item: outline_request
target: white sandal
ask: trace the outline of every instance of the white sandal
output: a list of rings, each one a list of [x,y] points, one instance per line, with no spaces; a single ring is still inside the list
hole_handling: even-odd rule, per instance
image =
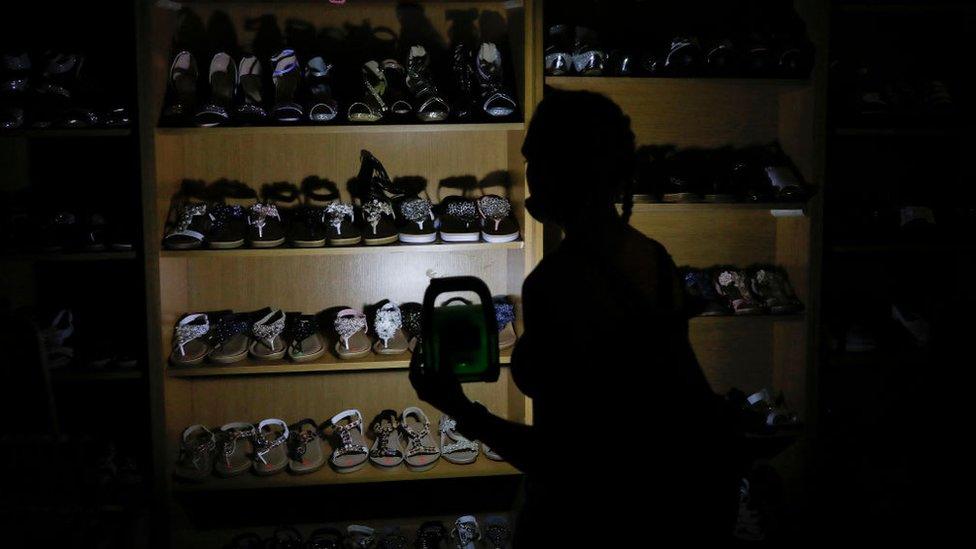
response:
[[[275,309],[253,324],[252,331],[254,338],[249,347],[249,351],[252,356],[261,360],[281,360],[287,352],[287,346],[281,335],[285,327],[286,315],[279,309]]]
[[[440,456],[440,452],[430,431],[430,423],[428,418],[419,407],[409,407],[402,412],[401,419],[401,425],[408,438],[405,459],[408,468],[413,471],[420,472],[433,468],[437,463]]]
[[[363,420],[360,410],[350,409],[336,414],[329,422],[338,441],[330,457],[330,463],[335,470],[340,473],[350,473],[360,470],[366,463],[370,453],[369,449],[365,444]],[[344,425],[339,423],[345,421]]]
[[[374,322],[374,330],[381,340],[374,343],[373,350],[376,354],[389,355],[395,355],[405,353],[408,349],[408,342],[402,330],[403,325],[401,311],[396,303],[389,301],[376,311]]]
[[[341,340],[335,344],[335,350],[340,358],[345,359],[360,358],[370,354],[371,346],[367,336],[368,328],[366,317],[361,311],[354,309],[346,309],[338,313],[334,323],[335,329]]]
[[[262,476],[272,475],[282,471],[288,466],[287,442],[290,436],[290,431],[287,424],[281,419],[270,418],[263,420],[259,423],[255,434],[254,443],[256,450],[252,466],[255,473]],[[274,436],[277,431],[278,435]]]
[[[455,522],[454,528],[451,531],[451,537],[458,549],[476,549],[478,546],[477,542],[482,539],[482,536],[480,528],[475,517],[471,515],[467,515],[458,518]]]
[[[209,317],[203,313],[187,314],[180,320],[174,330],[173,350],[170,356],[170,363],[176,366],[188,366],[200,364],[212,350],[211,346],[204,338],[210,331]]]
[[[461,465],[470,464],[477,460],[480,450],[480,445],[476,442],[468,439],[456,431],[457,424],[455,419],[443,414],[440,419],[439,426],[441,437],[441,457],[446,460],[452,463]]]
[[[173,474],[181,479],[193,481],[202,481],[210,475],[213,469],[216,444],[215,435],[203,425],[197,424],[186,428],[181,435],[180,456]]]

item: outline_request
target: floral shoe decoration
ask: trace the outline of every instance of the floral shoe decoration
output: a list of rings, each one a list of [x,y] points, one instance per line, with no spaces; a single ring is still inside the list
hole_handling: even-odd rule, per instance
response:
[[[735,269],[718,269],[715,276],[715,288],[718,294],[730,303],[735,315],[752,315],[761,314],[762,310],[749,289],[746,275],[742,271]]]
[[[277,206],[273,204],[256,204],[249,209],[247,216],[248,228],[248,240],[253,248],[272,248],[280,246],[285,242],[283,223]]]
[[[484,220],[481,237],[485,242],[494,243],[511,242],[519,238],[519,226],[512,215],[512,208],[510,202],[505,198],[495,195],[487,195],[480,198],[477,202],[478,211]]]
[[[284,357],[286,350],[285,342],[281,336],[285,327],[286,316],[281,310],[275,309],[256,321],[250,328],[254,339],[250,344],[249,351],[252,356],[261,360],[278,360]]]
[[[422,326],[423,306],[419,303],[411,302],[400,305],[403,332],[408,340],[408,348],[413,351],[421,338],[422,332]]]
[[[480,450],[480,445],[476,442],[468,439],[456,431],[457,425],[456,420],[448,416],[444,415],[440,417],[439,427],[441,438],[441,456],[446,460],[455,464],[470,464],[477,460]]]
[[[306,315],[295,313],[289,313],[286,317],[286,326],[285,331],[289,340],[287,351],[288,356],[295,362],[305,362],[317,359],[326,352],[326,345],[319,328],[319,322],[314,315]]]
[[[307,474],[318,470],[325,464],[326,458],[317,424],[312,419],[305,419],[289,427],[290,435],[288,454],[289,459],[288,466],[289,471],[295,474]]]
[[[255,453],[252,464],[253,473],[264,476],[271,475],[281,472],[288,466],[287,442],[290,437],[290,431],[286,423],[279,419],[272,418],[263,420],[258,425],[254,440]]]
[[[794,314],[803,310],[803,305],[797,297],[792,287],[788,281],[787,275],[781,270],[774,267],[759,267],[754,270],[750,277],[750,288],[768,312],[775,315],[786,314]]]
[[[490,549],[509,549],[512,537],[512,531],[506,519],[500,516],[491,516],[486,518],[484,529],[484,538],[487,543],[486,546]]]
[[[451,537],[458,549],[476,549],[477,543],[482,537],[480,528],[474,516],[468,515],[457,518],[451,533]]]
[[[398,238],[398,233],[394,224],[395,215],[390,202],[384,198],[374,197],[367,201],[362,207],[364,220],[363,233],[363,240],[366,245],[384,245],[394,243]]]
[[[216,439],[214,434],[204,426],[197,424],[189,427],[184,430],[181,437],[180,456],[174,471],[175,476],[184,480],[197,481],[202,481],[211,474],[214,464],[214,457],[216,446]]]
[[[403,323],[401,311],[397,304],[391,301],[387,301],[376,311],[373,327],[379,339],[373,346],[373,351],[379,354],[388,355],[402,354],[408,350],[408,341],[402,330]]]
[[[732,311],[724,297],[717,292],[712,276],[709,272],[698,269],[685,268],[681,271],[687,300],[686,307],[690,316],[718,316],[731,315]]]
[[[219,364],[232,364],[244,359],[248,355],[249,335],[251,324],[248,315],[227,311],[222,313],[214,315],[215,319],[212,323],[208,338],[212,348],[207,358],[211,362]],[[267,308],[257,319],[271,311]]]
[[[506,349],[511,347],[515,344],[517,337],[514,329],[515,313],[514,305],[509,300],[507,296],[496,296],[492,299],[495,310],[496,321],[499,332],[498,340],[500,349]]]
[[[355,409],[350,409],[335,415],[329,422],[336,442],[330,458],[330,463],[335,470],[340,473],[350,473],[361,469],[367,461],[370,452],[365,443],[363,420],[361,413]]]
[[[242,422],[224,424],[220,429],[218,447],[219,451],[214,467],[216,472],[223,477],[232,477],[246,472],[251,466],[251,456],[253,452],[253,446],[252,441],[257,433],[253,424]]]
[[[166,248],[177,250],[186,250],[200,248],[206,239],[210,229],[210,222],[207,216],[208,206],[204,203],[185,204],[180,210],[178,219],[172,230],[164,236],[163,243]]]
[[[447,197],[441,204],[441,217],[440,238],[445,242],[476,242],[480,240],[481,227],[479,223],[480,217],[477,204],[472,200],[459,197]]]
[[[440,451],[431,433],[429,420],[424,412],[418,407],[409,407],[402,412],[401,419],[401,425],[407,437],[405,461],[409,469],[415,472],[420,472],[428,470],[435,466],[440,455]]]
[[[420,197],[412,197],[404,200],[399,204],[400,217],[403,222],[400,228],[399,236],[400,242],[415,244],[433,243],[438,235],[435,226],[435,218],[430,201]]]
[[[368,325],[366,317],[362,312],[354,309],[345,309],[338,313],[334,322],[334,327],[339,339],[335,346],[335,350],[339,357],[344,359],[359,358],[369,354],[371,347],[370,342],[367,336],[368,330]]]
[[[372,430],[376,438],[369,453],[369,460],[375,465],[385,468],[398,466],[403,462],[404,456],[400,432],[400,425],[398,421],[396,412],[392,410],[384,410],[375,419],[372,426]]]
[[[187,366],[200,364],[210,352],[211,348],[205,337],[211,329],[208,314],[202,313],[187,314],[182,318],[174,329],[173,350],[170,356],[170,362],[177,366]]]
[[[355,223],[355,211],[352,204],[336,200],[324,207],[322,220],[325,224],[326,235],[330,246],[347,246],[359,244],[362,240],[362,233]]]

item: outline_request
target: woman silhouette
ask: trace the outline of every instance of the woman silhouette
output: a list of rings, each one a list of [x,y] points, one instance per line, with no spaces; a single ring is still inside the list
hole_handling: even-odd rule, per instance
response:
[[[535,219],[561,227],[566,237],[525,280],[522,293],[524,329],[512,356],[511,373],[519,389],[533,400],[533,426],[504,421],[465,396],[456,380],[449,377],[430,378],[413,369],[411,378],[419,397],[457,420],[459,430],[468,437],[482,441],[527,475],[525,502],[515,528],[515,547],[637,547],[658,539],[722,540],[730,536],[735,515],[737,485],[729,455],[730,431],[723,419],[721,399],[712,392],[690,347],[681,281],[665,248],[628,225],[632,203],[635,142],[628,117],[608,98],[593,93],[549,91],[532,118],[523,148],[530,194],[525,206]]]

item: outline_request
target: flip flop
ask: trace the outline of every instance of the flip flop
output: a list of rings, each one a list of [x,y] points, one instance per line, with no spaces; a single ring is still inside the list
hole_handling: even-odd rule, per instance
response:
[[[360,311],[351,308],[343,310],[338,313],[334,322],[335,329],[340,339],[335,345],[335,350],[339,357],[345,359],[361,358],[369,354],[371,349],[370,341],[367,336],[368,327],[365,315]]]
[[[374,319],[374,329],[380,340],[373,344],[373,351],[378,354],[385,355],[395,355],[405,353],[408,349],[408,341],[402,329],[403,325],[401,312],[397,304],[388,300],[384,305],[377,310]]]
[[[209,341],[213,348],[207,356],[208,361],[218,364],[230,364],[238,362],[247,357],[249,340],[248,335],[251,325],[246,314],[237,314],[232,312],[219,315],[212,324],[209,336]]]
[[[179,322],[174,330],[173,350],[170,356],[170,363],[176,366],[190,366],[200,364],[211,351],[211,347],[204,337],[210,332],[210,325],[208,316],[204,313],[186,314]]]
[[[324,207],[323,221],[326,225],[326,234],[329,246],[347,246],[359,244],[362,240],[362,233],[355,223],[356,219],[355,210],[352,204],[336,200]]]
[[[286,327],[289,342],[287,352],[288,356],[295,362],[306,362],[318,359],[326,352],[326,344],[319,330],[319,323],[315,315],[305,315],[289,313],[287,316]]]
[[[266,315],[253,323],[251,330],[254,338],[249,347],[249,353],[254,357],[261,360],[278,360],[284,358],[286,351],[286,344],[281,334],[284,330],[286,316],[279,308],[271,311]]]

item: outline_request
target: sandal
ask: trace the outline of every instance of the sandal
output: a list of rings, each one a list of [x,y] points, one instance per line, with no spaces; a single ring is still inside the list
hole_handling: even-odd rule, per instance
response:
[[[220,429],[220,454],[221,458],[216,460],[214,468],[218,475],[227,478],[237,476],[246,472],[251,466],[251,456],[253,452],[253,446],[252,441],[255,436],[255,429],[252,424],[243,422],[235,422],[223,425]]]
[[[376,543],[376,549],[407,549],[409,541],[400,531],[398,527],[387,527],[380,535]]]
[[[194,56],[188,51],[179,51],[172,61],[169,73],[169,92],[170,98],[162,116],[173,122],[184,123],[194,109],[197,101],[197,84],[199,77],[197,65]]]
[[[762,314],[762,310],[756,301],[748,286],[747,278],[742,271],[732,268],[718,270],[715,277],[715,289],[731,306],[734,315],[755,315]]]
[[[266,547],[265,542],[262,538],[255,533],[251,532],[247,532],[236,535],[224,549],[263,549]]]
[[[478,205],[472,200],[456,196],[451,196],[443,200],[440,205],[441,215],[440,238],[445,242],[451,243],[462,242],[478,242],[481,232],[478,225],[479,217]]]
[[[235,249],[244,246],[248,226],[246,208],[254,206],[257,202],[257,195],[253,189],[238,181],[225,180],[216,181],[210,188],[213,202],[208,208],[208,216],[210,220],[210,226],[207,241],[208,247],[215,249]]]
[[[74,348],[66,344],[66,340],[74,334],[73,314],[70,309],[62,309],[56,313],[48,327],[43,330],[41,334],[46,361],[47,369],[55,369],[67,366],[74,361]]]
[[[313,315],[304,315],[296,313],[289,313],[286,317],[286,326],[285,331],[288,335],[288,342],[287,354],[294,361],[300,363],[319,359],[326,351],[326,344],[320,332],[318,319]]]
[[[339,312],[334,322],[334,327],[340,339],[335,345],[335,350],[339,357],[345,359],[361,358],[369,354],[371,347],[367,334],[368,328],[366,316],[360,311],[349,308]]]
[[[300,78],[300,68],[294,51],[290,49],[284,49],[270,59],[275,68],[272,77],[275,94],[275,102],[271,115],[278,123],[292,123],[301,121],[305,116],[301,105],[295,101],[295,95],[298,89]]]
[[[331,82],[331,74],[335,66],[326,62],[320,55],[308,61],[305,70],[305,78],[308,88],[308,95],[310,99],[308,106],[308,116],[310,121],[317,123],[324,123],[335,119],[338,113],[338,105],[333,96]]]
[[[481,531],[475,517],[470,515],[457,518],[454,527],[451,531],[451,537],[455,543],[458,549],[476,549],[478,541],[482,538]]]
[[[486,458],[491,459],[489,460],[500,462],[505,461],[503,457],[495,451],[486,444],[482,443],[481,448]]]
[[[449,462],[460,465],[470,464],[476,461],[480,451],[480,445],[476,442],[468,439],[456,431],[457,424],[455,420],[448,416],[442,415],[440,419],[439,426],[441,441],[441,457]]]
[[[407,96],[406,85],[406,71],[400,63],[392,59],[387,59],[381,63],[381,69],[385,77],[387,83],[386,94],[386,101],[389,105],[389,112],[396,116],[403,117],[413,113],[413,108]]]
[[[485,519],[484,534],[488,549],[509,549],[512,537],[512,531],[507,520],[501,516],[490,516]]]
[[[343,549],[344,545],[344,536],[339,530],[329,527],[324,527],[315,530],[310,534],[306,543],[307,549]]]
[[[0,130],[11,130],[19,128],[24,124],[25,102],[30,85],[30,78],[32,66],[30,57],[25,51],[14,53],[4,53],[0,59],[0,96],[3,100],[0,106]]]
[[[214,456],[216,445],[216,439],[213,433],[203,425],[197,424],[189,427],[184,430],[181,437],[180,456],[173,474],[180,479],[192,481],[201,481],[210,475],[214,465]]]
[[[519,230],[518,223],[512,215],[512,208],[510,202],[506,199],[496,195],[487,195],[480,198],[477,202],[478,210],[484,221],[481,236],[485,242],[494,243],[502,243],[516,241],[519,237]]]
[[[399,240],[404,243],[415,244],[427,244],[435,242],[437,237],[437,230],[435,226],[435,218],[430,201],[420,197],[414,197],[403,200],[399,205],[400,218],[404,221],[399,230]]]
[[[421,122],[437,122],[444,121],[450,113],[450,107],[443,97],[439,93],[430,71],[430,59],[424,47],[418,45],[410,48],[407,64],[407,72],[406,83],[407,87],[415,99],[416,113]]]
[[[248,354],[249,334],[251,324],[248,319],[257,317],[250,315],[228,312],[214,316],[208,336],[208,341],[211,346],[211,350],[207,356],[208,361],[218,364],[230,364],[238,362],[246,358]]]
[[[601,76],[606,68],[607,56],[606,51],[600,47],[597,32],[584,27],[576,27],[572,58],[574,71],[581,76]]]
[[[166,234],[163,240],[164,247],[175,250],[188,250],[200,248],[207,237],[210,227],[210,220],[207,216],[208,206],[204,203],[187,203],[180,208],[179,220],[171,232]]]
[[[689,316],[722,316],[731,315],[732,311],[727,302],[716,290],[712,274],[703,270],[687,267],[683,269],[683,276]]]
[[[254,124],[264,122],[267,118],[268,114],[264,106],[264,90],[263,67],[258,57],[251,55],[241,59],[238,72],[239,76],[240,100],[235,113],[238,120],[246,124]]]
[[[387,105],[383,99],[387,86],[386,77],[376,61],[369,61],[363,65],[362,70],[363,84],[366,92],[363,100],[351,103],[347,111],[347,117],[350,122],[363,123],[371,123],[379,121],[387,110]]]
[[[546,76],[561,76],[570,74],[573,70],[574,59],[572,54],[573,48],[572,28],[568,25],[562,24],[557,24],[547,28],[547,38],[544,53],[544,70]]]
[[[249,208],[247,216],[248,230],[248,239],[252,247],[261,249],[274,248],[282,245],[285,241],[285,237],[282,219],[277,206],[269,203],[258,203]]]
[[[341,412],[332,418],[329,422],[333,429],[333,434],[337,440],[330,458],[330,464],[339,473],[349,473],[357,471],[363,467],[367,461],[369,454],[369,448],[365,445],[365,441],[362,414],[357,410],[351,409]],[[344,425],[339,423],[345,421]]]
[[[448,533],[444,525],[439,521],[429,521],[422,524],[418,529],[415,544],[418,549],[441,549],[443,541],[448,537]]]
[[[289,448],[289,460],[288,465],[289,471],[295,474],[307,474],[316,471],[325,465],[326,460],[318,427],[316,423],[310,419],[304,419],[290,427],[291,438]]]
[[[401,312],[397,304],[392,301],[388,301],[376,310],[374,321],[374,331],[381,340],[373,343],[373,351],[378,354],[385,355],[395,355],[405,353],[408,349],[408,341],[402,329],[403,324]]]
[[[516,102],[505,89],[502,66],[501,55],[495,44],[486,42],[479,49],[476,66],[481,92],[481,110],[489,116],[495,118],[510,116],[517,108]]]
[[[454,78],[453,109],[458,119],[467,120],[471,118],[477,109],[477,101],[475,97],[474,84],[475,77],[474,70],[474,61],[472,51],[464,44],[458,44],[455,48],[453,55],[452,70]]]
[[[284,330],[286,315],[279,309],[271,310],[268,314],[254,322],[251,328],[253,339],[249,346],[249,352],[251,356],[260,360],[279,360],[283,358],[286,352],[286,345],[281,335]]]
[[[776,315],[794,314],[803,310],[803,305],[797,297],[788,280],[786,273],[776,267],[758,267],[749,275],[750,288],[755,296],[760,300],[764,308],[770,313]]]
[[[234,96],[238,83],[238,69],[233,59],[227,53],[221,52],[214,55],[211,61],[209,69],[209,82],[211,90],[211,98],[195,114],[195,124],[200,127],[214,127],[225,123],[230,120],[230,109],[233,104]]]
[[[422,322],[423,306],[419,303],[411,302],[400,305],[402,325],[404,333],[408,340],[408,347],[412,352],[421,339],[422,331]]]
[[[329,246],[349,246],[359,244],[362,240],[361,230],[355,225],[355,210],[352,204],[336,200],[325,207],[323,214],[323,220],[326,224],[326,233]]]
[[[282,419],[264,419],[258,424],[254,439],[255,454],[252,463],[252,468],[255,474],[263,476],[273,475],[280,472],[286,468],[289,462],[286,444],[291,434],[287,425]]]
[[[514,306],[506,296],[497,296],[493,298],[493,305],[495,310],[496,322],[499,333],[498,339],[499,345],[499,349],[506,349],[514,346],[517,338],[514,328],[515,313]]]
[[[369,460],[375,465],[382,468],[386,468],[399,466],[403,462],[404,457],[399,425],[396,412],[392,410],[383,410],[373,422],[372,429],[376,437],[369,454]]]
[[[671,42],[669,50],[664,60],[664,69],[671,75],[690,75],[698,71],[703,57],[701,48],[697,39],[693,37],[675,37]]]
[[[306,548],[303,538],[296,528],[289,526],[284,526],[275,529],[272,537],[266,541],[265,549],[302,549]]]
[[[353,524],[347,526],[347,535],[346,540],[350,549],[373,549],[375,541],[375,530],[367,526]]]
[[[209,317],[204,313],[186,314],[174,329],[173,350],[170,356],[170,363],[175,366],[191,366],[201,364],[212,349],[205,337],[210,330]]]
[[[383,189],[393,186],[385,169],[376,157],[366,150],[361,150],[361,167],[356,181],[358,186],[356,194],[361,204],[364,219],[363,234],[363,240],[366,245],[386,245],[397,241],[398,235],[395,224],[395,216],[391,202]]]
[[[404,460],[411,471],[418,472],[429,470],[435,466],[440,456],[440,452],[430,431],[430,422],[424,412],[418,407],[409,407],[402,412],[401,419],[401,425],[408,438]]]
[[[327,237],[324,223],[325,215],[325,207],[339,198],[339,192],[335,183],[315,176],[308,176],[302,183],[302,194],[304,198],[304,203],[295,213],[291,226],[289,240],[292,245],[299,248],[325,247]]]

